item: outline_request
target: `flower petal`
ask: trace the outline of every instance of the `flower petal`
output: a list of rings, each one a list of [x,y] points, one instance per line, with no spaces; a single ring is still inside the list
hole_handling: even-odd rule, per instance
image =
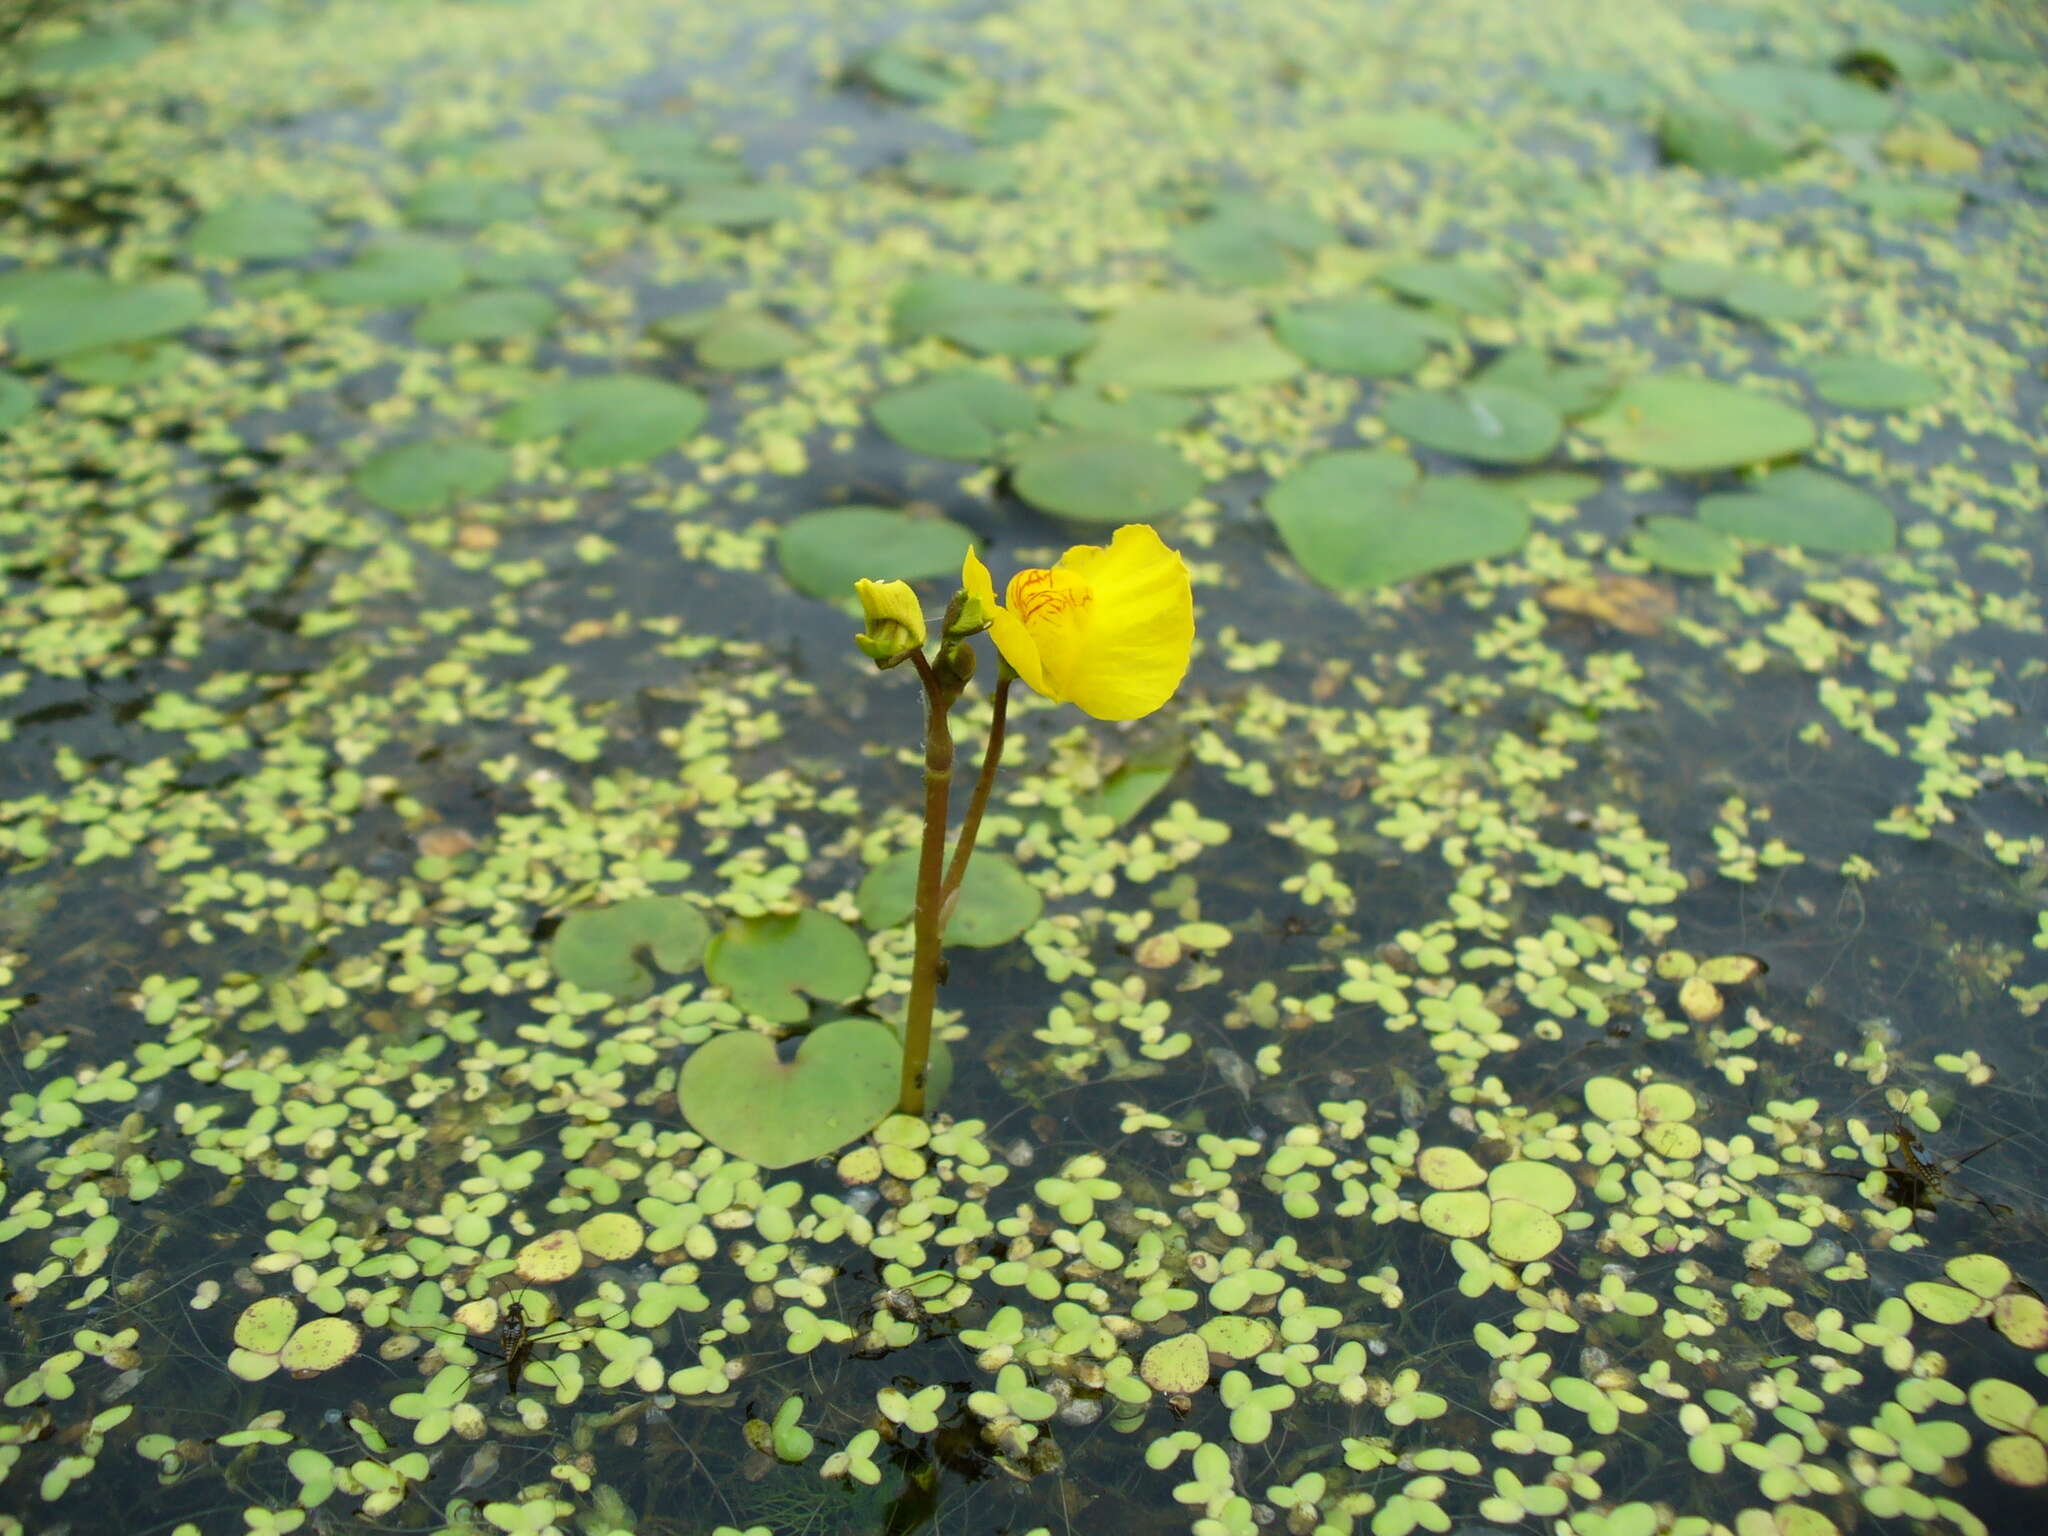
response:
[[[1068,698],[1089,714],[1102,719],[1133,719],[1153,712],[1172,697],[1189,668],[1194,632],[1191,580],[1185,563],[1147,524],[1118,527],[1109,547],[1077,546],[1064,555],[1059,566],[1091,587],[1083,665],[1061,677]]]
[[[1093,588],[1072,573],[1057,566],[1051,569],[1026,569],[1013,576],[1005,593],[1006,613],[1014,616],[1029,636],[1043,678],[1031,686],[1059,702],[1072,698],[1077,681],[1092,665],[1089,647]]]
[[[990,618],[990,634],[1003,658],[1027,685],[1035,691],[1061,702],[1061,696],[1048,689],[1036,644],[1020,618],[997,603],[989,570],[971,547],[963,560],[962,585],[969,596]]]

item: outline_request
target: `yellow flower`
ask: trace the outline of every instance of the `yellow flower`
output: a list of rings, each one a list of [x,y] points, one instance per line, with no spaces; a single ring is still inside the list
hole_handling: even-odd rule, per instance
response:
[[[1001,655],[1030,688],[1056,701],[1071,702],[1101,720],[1133,719],[1155,711],[1172,696],[1188,669],[1194,633],[1191,581],[1186,564],[1147,524],[1118,527],[1109,546],[1073,546],[1051,569],[1026,569],[1012,578],[999,608],[988,569],[970,549],[961,573],[965,591],[990,617],[990,631]]]
[[[864,578],[856,580],[855,587],[867,629],[855,639],[861,650],[879,664],[887,663],[923,646],[926,638],[926,626],[920,602],[912,588],[902,580],[875,581]]]

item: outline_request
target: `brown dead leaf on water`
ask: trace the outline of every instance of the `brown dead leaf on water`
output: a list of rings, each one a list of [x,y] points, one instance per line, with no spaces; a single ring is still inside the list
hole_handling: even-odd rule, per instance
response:
[[[1668,587],[1641,577],[1609,573],[1586,581],[1558,583],[1541,592],[1541,603],[1554,611],[1581,615],[1631,635],[1646,636],[1656,635],[1676,610],[1675,598]]]

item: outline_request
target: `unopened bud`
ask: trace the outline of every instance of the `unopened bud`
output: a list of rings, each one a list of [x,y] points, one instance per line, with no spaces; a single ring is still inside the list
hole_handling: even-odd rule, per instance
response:
[[[866,625],[864,632],[856,636],[857,647],[879,666],[893,666],[925,643],[926,631],[922,608],[911,586],[901,580],[878,581],[861,578],[854,583]]]

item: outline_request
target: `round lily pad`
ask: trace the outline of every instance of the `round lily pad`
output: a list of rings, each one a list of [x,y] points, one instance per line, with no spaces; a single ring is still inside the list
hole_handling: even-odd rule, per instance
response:
[[[654,988],[654,978],[642,956],[672,975],[693,968],[706,952],[710,928],[698,908],[681,896],[645,896],[569,913],[553,936],[548,953],[558,976],[580,988],[629,1001],[645,996]]]
[[[472,275],[480,284],[501,285],[533,282],[558,283],[568,281],[576,272],[575,258],[567,251],[554,245],[525,245],[515,248],[483,250],[472,259]]]
[[[1280,309],[1274,319],[1274,332],[1282,343],[1318,368],[1367,377],[1399,376],[1412,372],[1426,360],[1430,346],[1456,340],[1456,330],[1441,319],[1426,312],[1370,295],[1357,296]]]
[[[672,215],[678,223],[706,225],[733,230],[751,229],[798,216],[800,209],[791,194],[777,187],[734,183],[706,183],[692,187],[677,204]]]
[[[1543,401],[1566,419],[1574,419],[1598,409],[1611,398],[1621,381],[1621,374],[1611,365],[1593,361],[1570,361],[1555,359],[1545,350],[1534,347],[1515,347],[1503,352],[1476,377],[1477,384],[1509,387]]]
[[[1637,1096],[1638,1115],[1646,1123],[1689,1121],[1697,1112],[1697,1100],[1690,1090],[1679,1084],[1659,1082],[1645,1085]]]
[[[1644,1144],[1658,1156],[1674,1160],[1688,1160],[1697,1156],[1703,1144],[1703,1139],[1698,1131],[1687,1123],[1667,1122],[1646,1124],[1643,1134]]]
[[[1985,1448],[1986,1464],[1994,1475],[2004,1482],[2023,1487],[2040,1487],[2048,1483],[2048,1445],[2031,1435],[2008,1435],[1995,1438]]]
[[[1157,1342],[1147,1349],[1139,1364],[1140,1377],[1157,1392],[1185,1395],[1201,1390],[1210,1380],[1209,1349],[1197,1333],[1187,1332]]]
[[[1360,591],[1511,553],[1525,542],[1531,527],[1528,505],[1498,488],[1467,477],[1421,477],[1418,467],[1405,455],[1384,451],[1346,451],[1319,456],[1294,469],[1268,492],[1264,506],[1292,556],[1311,578],[1337,592]]]
[[[583,1251],[601,1262],[617,1263],[626,1261],[639,1252],[645,1242],[645,1229],[635,1217],[620,1211],[606,1211],[590,1217],[577,1228],[576,1237]]]
[[[493,427],[499,438],[515,442],[565,434],[562,460],[574,469],[614,468],[652,460],[683,442],[703,424],[707,407],[701,395],[659,379],[633,374],[616,374],[572,379],[545,389],[500,415]]]
[[[1001,946],[1020,936],[1043,912],[1043,897],[1007,856],[979,850],[971,859],[943,937],[947,944],[981,948]],[[919,853],[905,848],[871,869],[856,892],[862,921],[874,929],[890,928],[909,920],[913,913]]]
[[[237,1319],[233,1332],[234,1342],[239,1348],[257,1353],[274,1355],[282,1349],[297,1325],[297,1305],[288,1297],[263,1297],[244,1309]]]
[[[1940,378],[1919,366],[1868,355],[1843,353],[1820,358],[1808,364],[1808,373],[1816,391],[1825,401],[1845,409],[1880,412],[1910,409],[1937,401],[1945,392]]]
[[[226,260],[289,260],[306,255],[319,243],[323,226],[319,215],[298,200],[278,195],[254,195],[230,200],[209,211],[194,226],[187,245],[194,256]]]
[[[540,211],[531,191],[508,182],[455,175],[430,181],[417,188],[405,202],[404,212],[408,222],[463,228],[478,227],[497,222],[529,221]]]
[[[1461,1190],[1475,1187],[1485,1182],[1486,1172],[1470,1154],[1457,1147],[1432,1146],[1421,1149],[1416,1160],[1416,1175],[1434,1190]]]
[[[992,148],[953,152],[921,151],[913,154],[904,162],[903,175],[910,184],[927,190],[969,196],[994,197],[1014,191],[1021,180],[1022,168],[1015,158]]]
[[[711,940],[704,957],[707,976],[730,992],[737,1007],[775,1023],[797,1023],[806,1017],[809,1007],[798,994],[840,1003],[858,995],[868,982],[872,966],[859,935],[843,921],[813,908],[794,914],[736,918]]]
[[[1477,1238],[1487,1231],[1491,1219],[1492,1203],[1483,1191],[1475,1189],[1453,1191],[1440,1191],[1427,1196],[1419,1206],[1420,1220],[1432,1230],[1449,1237],[1460,1238]]]
[[[1683,259],[1666,262],[1657,269],[1658,282],[1668,293],[1688,299],[1719,303],[1733,313],[1752,319],[1796,323],[1818,319],[1828,311],[1826,296],[1766,272],[1730,264]]]
[[[932,273],[905,284],[893,298],[891,316],[893,331],[904,340],[935,334],[977,353],[1015,357],[1062,357],[1086,344],[1091,330],[1057,296],[1015,284],[950,273]]]
[[[1914,1281],[1905,1287],[1905,1299],[1920,1315],[1937,1324],[1956,1325],[1972,1319],[1985,1304],[1983,1299],[1960,1287],[1936,1281]]]
[[[149,340],[181,331],[204,316],[209,306],[204,290],[192,278],[170,277],[127,283],[113,281],[93,272],[74,269],[17,270],[0,277],[0,309],[10,309],[15,361],[30,365],[76,354]]]
[[[347,266],[318,274],[308,284],[312,293],[326,303],[343,306],[398,306],[425,303],[457,294],[467,279],[466,265],[458,248],[436,239],[398,236],[364,247]]]
[[[1382,414],[1387,424],[1395,431],[1437,451],[1487,463],[1529,464],[1550,454],[1562,436],[1563,420],[1556,408],[1515,388],[1488,384],[1475,384],[1448,391],[1407,390],[1389,397]]]
[[[713,371],[731,372],[750,371],[774,366],[806,352],[812,343],[803,333],[775,316],[754,310],[721,313],[697,338],[695,351],[698,364]]]
[[[1084,383],[1173,391],[1202,391],[1234,388],[1286,379],[1301,370],[1300,359],[1279,345],[1261,321],[1256,307],[1241,299],[1177,294],[1144,298],[1115,313],[1099,327],[1093,347],[1075,364],[1075,378]]]
[[[1084,386],[1074,386],[1056,393],[1046,403],[1046,414],[1052,421],[1081,431],[1131,437],[1150,437],[1181,429],[1202,412],[1201,403],[1189,397],[1147,392],[1128,392],[1114,397]]]
[[[1072,432],[1032,440],[1017,451],[1013,463],[1013,486],[1020,497],[1041,510],[1085,522],[1117,523],[1158,518],[1177,512],[1202,491],[1203,477],[1176,449],[1156,441],[1106,434]]]
[[[1802,466],[1789,466],[1765,476],[1742,494],[1717,494],[1703,498],[1696,510],[1701,521],[1725,533],[1748,541],[1786,545],[1832,554],[1879,554],[1893,548],[1897,529],[1890,511],[1872,494],[1833,476]]]
[[[1200,1326],[1198,1335],[1211,1354],[1231,1362],[1255,1359],[1271,1347],[1275,1339],[1275,1329],[1265,1318],[1234,1314],[1212,1316]]]
[[[697,1048],[683,1064],[678,1089],[684,1116],[694,1130],[725,1151],[766,1168],[782,1168],[828,1154],[867,1132],[897,1108],[902,1055],[897,1035],[885,1025],[868,1019],[839,1019],[804,1035],[793,1057],[785,1061],[769,1038],[743,1029],[718,1035]]]
[[[1460,262],[1441,260],[1423,260],[1399,263],[1380,269],[1375,279],[1408,298],[1484,316],[1505,317],[1514,313],[1515,293],[1506,281],[1495,273]]]
[[[515,1256],[514,1267],[520,1277],[531,1284],[542,1285],[558,1284],[579,1272],[583,1264],[584,1254],[576,1233],[566,1229],[558,1229],[543,1234],[526,1243]]]
[[[793,586],[812,597],[843,602],[851,597],[854,582],[861,577],[915,581],[958,575],[965,554],[975,540],[969,530],[951,521],[867,505],[805,512],[784,527],[778,536],[777,551],[782,570]]]
[[[314,1319],[297,1328],[283,1346],[279,1356],[279,1366],[297,1376],[309,1376],[335,1368],[357,1354],[361,1344],[361,1332],[356,1324],[344,1318],[329,1316]]]
[[[893,440],[911,451],[941,458],[975,461],[994,457],[1008,434],[1025,431],[1037,422],[1037,405],[1030,392],[1013,382],[971,368],[938,375],[880,396],[872,405],[876,424]]]
[[[1498,1257],[1512,1264],[1527,1264],[1546,1257],[1562,1243],[1564,1230],[1554,1214],[1517,1199],[1505,1199],[1494,1202],[1486,1235],[1488,1248]]]
[[[1773,61],[1762,61],[1736,66],[1705,81],[1706,92],[1731,110],[1748,119],[1795,131],[1809,126],[1831,132],[1877,133],[1898,110],[1889,97],[1847,76],[1825,68]]]
[[[1711,526],[1691,519],[1661,515],[1643,519],[1632,532],[1630,546],[1633,553],[1660,569],[1678,575],[1707,576],[1738,573],[1741,568],[1741,549],[1732,539]]]
[[[1801,140],[1794,132],[1718,108],[1685,106],[1667,109],[1658,127],[1660,146],[1666,159],[1707,173],[1752,178],[1774,173],[1802,150]]]
[[[1623,1080],[1609,1076],[1599,1076],[1588,1080],[1581,1091],[1589,1111],[1604,1124],[1637,1120],[1638,1102],[1636,1090]]]
[[[1518,1200],[1551,1214],[1561,1213],[1572,1205],[1577,1189],[1570,1175],[1554,1163],[1522,1159],[1497,1164],[1488,1175],[1486,1183],[1489,1196],[1495,1201]]]
[[[538,333],[553,323],[558,307],[548,296],[528,287],[511,286],[482,288],[435,301],[423,309],[413,322],[414,337],[427,344],[447,345],[505,340]]]
[[[36,393],[27,382],[10,374],[0,373],[0,434],[6,433],[28,416],[36,407]]]
[[[425,439],[380,451],[360,467],[351,480],[357,491],[374,505],[404,516],[438,513],[456,501],[487,497],[511,472],[511,456],[497,447],[467,439]]]
[[[1992,1300],[2006,1291],[2013,1281],[2013,1271],[2005,1261],[1995,1256],[1982,1254],[1963,1254],[1950,1259],[1944,1266],[1944,1272],[1951,1281],[1985,1300]]]
[[[56,360],[53,366],[56,372],[66,379],[79,384],[124,387],[146,382],[173,370],[190,356],[188,349],[173,341],[140,341],[68,354]]]
[[[1804,413],[1777,400],[1719,382],[1683,376],[1651,374],[1629,380],[1604,408],[1580,424],[1619,461],[1673,471],[1699,472],[1738,467],[1799,453],[1813,444],[1814,425]]]
[[[2048,1306],[2039,1297],[2021,1292],[2011,1292],[1997,1297],[1993,1309],[1993,1322],[1999,1333],[2021,1348],[2036,1351],[2048,1350]]]
[[[889,43],[861,54],[850,67],[850,76],[881,94],[907,102],[924,103],[935,102],[958,87],[964,78],[958,66],[944,56]]]
[[[685,188],[705,183],[736,182],[746,180],[746,169],[738,160],[712,147],[700,133],[680,123],[656,119],[620,125],[607,135],[612,147],[626,158],[636,176]]]

